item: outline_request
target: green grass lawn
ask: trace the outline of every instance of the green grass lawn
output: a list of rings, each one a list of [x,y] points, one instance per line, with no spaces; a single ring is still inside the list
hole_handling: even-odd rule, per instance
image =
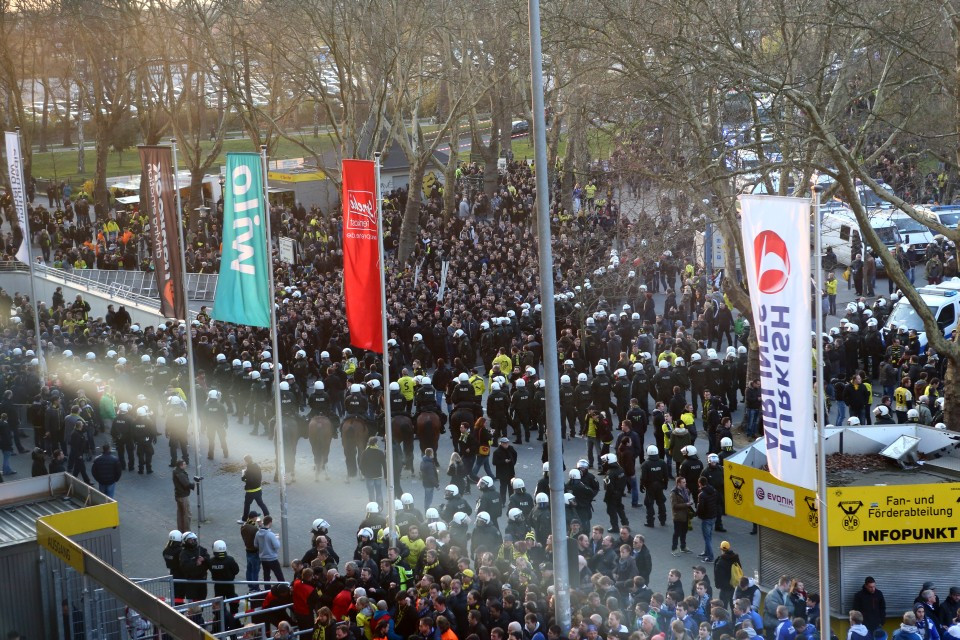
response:
[[[33,153],[33,176],[40,180],[56,178],[78,184],[93,177],[96,160],[92,144],[88,144],[84,154],[86,171],[82,174],[77,171],[77,151]],[[132,148],[119,153],[115,151],[110,152],[107,165],[107,176],[134,175],[140,173],[140,162],[136,148]],[[249,139],[229,139],[224,142],[221,152],[212,170],[216,171],[219,165],[223,163],[227,152],[258,151],[251,143]],[[278,158],[306,157],[307,153],[303,149],[286,139],[279,139],[274,156]],[[310,147],[323,153],[333,148],[333,143],[327,135],[315,138],[309,135],[304,135],[301,140]],[[212,147],[212,143],[208,141],[200,144],[205,151]],[[180,162],[181,170],[186,169],[186,165],[181,157]]]
[[[614,146],[613,136],[610,134],[592,129],[588,135],[588,148],[593,159],[605,159],[609,157]],[[515,159],[521,160],[534,157],[533,141],[530,135],[522,138],[518,138],[513,141],[512,146]],[[558,153],[562,158],[566,150],[567,138],[566,134],[561,134],[558,149]]]
[[[33,153],[33,176],[41,181],[51,179],[66,180],[76,186],[93,177],[96,159],[92,143],[88,143],[84,154],[86,171],[82,174],[77,171],[77,151]],[[140,164],[137,150],[132,148],[119,153],[115,151],[110,152],[107,165],[107,177],[139,174]],[[608,158],[613,145],[612,136],[592,130],[588,138],[591,156],[595,158]],[[229,139],[224,141],[223,148],[210,172],[216,172],[225,159],[226,152],[257,151],[248,139]],[[279,139],[273,156],[277,158],[307,157],[307,153],[300,147],[287,139]],[[310,148],[322,153],[332,150],[335,142],[326,134],[314,139],[310,134],[302,134],[299,139]],[[534,157],[532,138],[528,136],[513,140],[514,158],[521,159]],[[566,135],[561,135],[558,152],[563,155],[566,145]],[[213,146],[211,142],[202,142],[202,149],[207,150]],[[187,169],[186,165],[181,157],[180,170]],[[469,152],[463,149],[464,160],[469,156]],[[423,129],[428,132],[436,128],[428,126]]]

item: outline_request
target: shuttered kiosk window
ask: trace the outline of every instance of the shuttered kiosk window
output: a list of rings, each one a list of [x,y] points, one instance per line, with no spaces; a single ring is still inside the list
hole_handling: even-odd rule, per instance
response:
[[[808,593],[819,591],[818,550],[817,544],[768,527],[759,526],[759,571],[760,583],[766,591],[775,587],[780,576],[785,575],[802,581]],[[830,554],[831,592],[831,611],[836,614],[842,595],[836,588],[841,574],[838,549],[834,547]]]
[[[951,559],[956,557],[957,545],[952,543],[934,543],[907,545],[873,545],[854,547],[833,547],[830,554],[831,592],[831,611],[834,616],[844,617],[852,607],[854,595],[861,589],[865,576],[872,576],[883,593],[889,618],[898,618],[905,612],[910,610],[925,581],[934,581],[940,599],[947,597],[950,586],[956,586],[956,566]],[[760,582],[766,590],[775,586],[780,574],[795,577],[803,582],[808,593],[818,591],[818,545],[776,530],[761,526],[759,530],[759,566]]]

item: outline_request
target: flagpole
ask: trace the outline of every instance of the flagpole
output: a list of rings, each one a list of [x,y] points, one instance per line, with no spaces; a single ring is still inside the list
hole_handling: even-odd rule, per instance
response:
[[[275,417],[275,427],[274,436],[277,461],[277,472],[280,488],[281,512],[281,547],[284,566],[289,565],[289,546],[287,493],[285,473],[285,450],[283,438],[283,425],[280,398],[280,370],[277,327],[275,287],[272,248],[271,213],[268,195],[268,182],[267,145],[261,145],[262,178],[265,209],[265,215],[270,311],[270,323],[274,380],[273,384]]]
[[[375,209],[377,213],[378,234],[378,264],[381,282],[380,290],[382,341],[383,396],[386,472],[387,476],[386,480],[387,494],[385,498],[387,515],[390,526],[388,533],[391,546],[396,544],[396,527],[394,497],[394,466],[393,443],[391,423],[389,355],[387,343],[388,339],[388,326],[386,298],[386,276],[384,242],[384,231],[381,189],[380,164],[381,154],[378,150],[374,153],[375,163],[376,199]]]
[[[178,177],[179,171],[176,138],[171,138],[172,151],[174,167],[173,183],[177,201],[177,224],[181,270],[181,282],[184,307],[188,374],[190,385],[190,420],[194,435],[195,455],[195,473],[198,478],[202,477],[200,426],[198,415],[198,404],[200,400],[197,394],[195,366],[194,360],[192,338],[192,327],[190,322],[188,289],[186,271],[184,227],[182,216],[182,201]],[[198,530],[204,519],[204,508],[202,482],[197,482],[196,489],[198,517]]]
[[[820,292],[823,285],[822,263],[821,210],[821,186],[814,185],[814,220],[815,264],[814,269],[816,285],[815,291],[816,363],[816,409],[818,436],[817,464],[819,533],[819,585],[821,608],[821,640],[830,640],[830,591],[829,568],[829,541],[827,521],[827,495],[824,399],[825,395],[823,375],[824,371],[823,336],[823,297]]]
[[[20,127],[16,127],[15,131],[18,139],[19,155],[19,164],[18,169],[20,174],[21,192],[21,206],[24,213],[24,227],[22,231],[24,235],[24,242],[26,247],[30,276],[30,295],[34,310],[34,326],[37,345],[37,353],[41,384],[46,385],[46,363],[41,340],[39,313],[39,302],[36,297],[35,282],[35,267],[32,252],[32,245],[29,216],[26,199],[27,188],[25,182],[23,147]]]
[[[564,632],[569,630],[571,623],[568,556],[567,550],[568,536],[563,493],[563,447],[560,417],[556,328],[553,267],[549,210],[549,190],[543,82],[543,68],[539,0],[528,0],[532,107],[535,156],[537,222],[537,238],[539,258],[540,300],[542,307],[542,319],[544,375],[546,382],[546,416],[549,459],[549,480],[553,552],[556,619]]]

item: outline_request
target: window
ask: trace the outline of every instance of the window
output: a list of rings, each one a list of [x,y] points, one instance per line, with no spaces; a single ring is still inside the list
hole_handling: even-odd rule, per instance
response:
[[[945,332],[948,327],[954,324],[956,316],[955,311],[954,304],[950,303],[941,309],[937,319],[937,323],[941,331]]]
[[[850,240],[850,227],[843,224],[840,228],[840,239],[845,242]]]

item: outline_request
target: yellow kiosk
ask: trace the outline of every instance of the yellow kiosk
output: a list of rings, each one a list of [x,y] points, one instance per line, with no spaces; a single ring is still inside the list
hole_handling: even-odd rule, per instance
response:
[[[897,627],[904,612],[910,610],[925,581],[934,581],[941,599],[946,598],[950,586],[960,586],[958,553],[960,545],[960,434],[918,425],[900,425],[827,428],[825,446],[828,462],[826,513],[829,536],[832,631],[840,638],[845,637],[848,611],[866,576],[874,577],[886,600],[889,630]],[[808,592],[818,591],[818,525],[821,514],[814,491],[779,480],[766,470],[766,452],[762,438],[724,461],[725,513],[758,525],[758,574],[765,591],[776,584],[781,574],[803,581]]]

